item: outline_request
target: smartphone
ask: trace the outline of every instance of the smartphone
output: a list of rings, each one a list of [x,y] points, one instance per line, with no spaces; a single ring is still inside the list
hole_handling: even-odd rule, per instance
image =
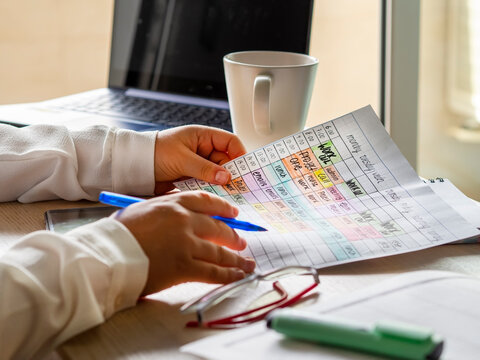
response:
[[[105,207],[96,207],[78,208],[56,209],[45,211],[45,217],[46,229],[52,231],[60,233],[65,233],[80,226],[90,223],[109,216],[117,210],[118,210],[117,207],[109,206]]]

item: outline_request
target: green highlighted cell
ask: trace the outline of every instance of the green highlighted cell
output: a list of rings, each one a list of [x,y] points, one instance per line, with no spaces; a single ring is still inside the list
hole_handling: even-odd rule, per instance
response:
[[[341,246],[337,243],[330,243],[332,244],[327,244],[328,248],[329,248],[336,258],[336,259],[340,261],[349,259],[348,255],[345,252]]]
[[[291,180],[291,177],[288,171],[281,160],[275,162],[271,165],[276,174],[282,183],[287,181]]]
[[[374,224],[374,226],[378,232],[380,232],[383,236],[387,237],[400,235],[405,233],[404,232],[403,230],[395,221],[392,220],[384,222],[377,223],[379,224]]]
[[[367,194],[366,192],[360,184],[355,178],[348,180],[345,182],[348,187],[353,194],[358,197],[359,196],[363,196]]]
[[[346,199],[352,199],[356,197],[349,187],[344,181],[343,183],[337,184],[337,188],[345,198]]]
[[[327,141],[319,145],[314,146],[311,148],[322,167],[325,167],[336,163],[342,160],[337,150],[331,141]]]
[[[342,242],[340,244],[345,252],[349,258],[356,258],[360,257],[360,255],[356,249],[351,243],[347,242]]]
[[[267,165],[263,167],[263,170],[265,175],[271,184],[274,185],[278,184],[281,182],[282,182],[279,178],[278,174],[277,173],[274,169],[272,165]]]
[[[244,197],[242,195],[238,194],[231,194],[231,196],[236,204],[239,205],[246,205],[248,204]]]

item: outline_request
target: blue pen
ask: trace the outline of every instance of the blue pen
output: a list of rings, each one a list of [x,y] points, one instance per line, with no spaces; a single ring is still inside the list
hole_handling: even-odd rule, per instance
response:
[[[121,194],[104,191],[102,191],[99,196],[99,201],[106,204],[123,208],[128,206],[134,203],[145,201],[145,199],[125,195]],[[268,230],[257,225],[252,224],[248,222],[237,220],[233,218],[228,218],[217,216],[212,216],[214,219],[219,220],[225,223],[232,228],[248,231],[266,231]]]

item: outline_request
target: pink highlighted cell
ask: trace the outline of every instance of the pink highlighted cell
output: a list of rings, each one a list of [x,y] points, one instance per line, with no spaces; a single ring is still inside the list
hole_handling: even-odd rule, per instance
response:
[[[383,238],[382,234],[381,234],[372,227],[370,226],[358,226],[354,228],[358,235],[362,237],[364,239],[374,239]]]
[[[339,231],[350,241],[362,240],[364,238],[356,232],[354,228],[346,227],[342,227],[344,228],[338,228]]]
[[[280,212],[275,212],[273,213],[275,217],[276,217],[278,222],[283,223],[287,222],[290,220]]]
[[[310,231],[312,230],[307,224],[302,221],[294,221],[293,224],[297,231]]]
[[[365,233],[367,238],[382,238],[385,237],[372,226],[370,225],[365,225],[360,227],[364,233]]]
[[[322,191],[317,191],[316,193],[323,202],[327,204],[332,203],[333,201],[331,197],[330,193],[325,190],[320,190]]]
[[[288,210],[289,208],[283,200],[277,200],[272,202],[276,206],[278,210],[283,211]]]
[[[337,204],[346,214],[352,214],[357,213],[351,206],[348,201],[342,201]]]
[[[338,189],[334,186],[332,186],[325,189],[328,191],[333,199],[334,201],[339,202],[345,200],[345,199]]]
[[[330,204],[326,206],[337,216],[340,216],[345,215],[344,211],[336,204]]]

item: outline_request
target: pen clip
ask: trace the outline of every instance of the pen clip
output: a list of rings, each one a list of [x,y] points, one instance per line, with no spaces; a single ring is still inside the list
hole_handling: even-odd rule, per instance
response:
[[[431,342],[434,334],[431,329],[415,325],[398,322],[388,321],[383,321],[375,324],[374,331],[378,333],[381,336],[389,337],[404,340],[409,342],[420,343]]]

